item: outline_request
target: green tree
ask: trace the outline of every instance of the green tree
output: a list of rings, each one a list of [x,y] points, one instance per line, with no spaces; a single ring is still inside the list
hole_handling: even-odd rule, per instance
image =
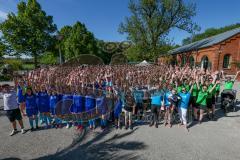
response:
[[[97,49],[98,51],[96,39],[92,33],[88,31],[84,24],[80,23],[81,22],[76,22],[71,29],[69,27],[68,29],[64,28],[67,30],[71,30],[70,35],[64,37],[64,42],[63,40],[64,46],[64,57],[68,60],[74,57],[77,57],[82,54],[97,54]]]
[[[5,44],[3,43],[1,37],[0,39],[0,59],[1,59],[5,52],[6,48]]]
[[[67,25],[67,26],[62,27],[58,33],[57,37],[55,38],[58,39],[56,46],[57,51],[58,50],[57,52],[61,52],[62,54],[62,59],[64,63],[65,59],[65,54],[66,56],[65,49],[65,44],[66,40],[70,37],[72,29],[72,27]]]
[[[130,17],[126,18],[124,22],[120,24],[119,31],[121,34],[127,33],[128,36],[128,40],[132,41],[141,52],[138,53],[141,59],[151,60],[155,59],[158,55],[158,49],[166,41],[166,36],[172,28],[177,28],[191,32],[200,28],[191,20],[195,15],[195,4],[191,3],[186,3],[182,0],[131,0],[129,4],[129,9],[132,14]]]
[[[112,52],[107,52],[109,51],[105,50],[106,44],[107,43],[102,40],[97,40],[97,46],[98,50],[96,55],[101,58],[104,62],[105,64],[109,64],[111,60],[111,58],[113,54]]]
[[[28,0],[28,2],[26,3],[22,1],[18,4],[17,8],[18,8],[17,14],[11,13],[9,14],[7,19],[0,25],[0,30],[2,31],[4,38],[11,46],[13,48],[16,55],[21,55],[23,54],[31,56],[34,58],[35,67],[37,67],[38,61],[38,57],[44,53],[48,48],[52,46],[54,42],[54,38],[53,34],[54,34],[57,28],[53,21],[52,16],[48,16],[42,9],[39,3],[35,0]]]
[[[44,53],[44,54],[40,56],[40,60],[38,61],[42,64],[51,65],[53,65],[58,63],[57,58],[58,56],[52,52],[48,52]]]
[[[218,34],[220,34],[227,31],[238,28],[240,27],[240,23],[235,23],[237,24],[229,25],[224,27],[218,28],[210,28],[206,29],[203,33],[197,34],[187,38],[183,39],[182,43],[183,45],[190,44],[190,43],[198,41],[209,37],[214,36]]]

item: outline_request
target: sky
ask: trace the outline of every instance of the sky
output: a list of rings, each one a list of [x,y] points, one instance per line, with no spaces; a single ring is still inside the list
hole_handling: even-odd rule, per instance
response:
[[[57,25],[59,29],[65,25],[73,25],[77,21],[84,23],[87,27],[89,31],[93,32],[96,38],[107,41],[122,41],[126,40],[126,35],[121,35],[118,31],[119,24],[125,19],[123,18],[130,16],[131,14],[128,9],[129,0],[37,0],[41,5],[43,10],[45,10],[48,15],[52,15],[54,21]],[[196,3],[197,9],[197,15],[193,19],[201,28],[201,32],[208,28],[213,27],[217,28],[236,23],[240,23],[240,0],[185,0],[187,1]],[[0,22],[7,18],[7,14],[11,12],[17,13],[17,4],[20,0],[0,0]],[[182,40],[187,37],[192,35],[182,30],[176,29],[172,29],[168,37],[173,43],[181,45]]]

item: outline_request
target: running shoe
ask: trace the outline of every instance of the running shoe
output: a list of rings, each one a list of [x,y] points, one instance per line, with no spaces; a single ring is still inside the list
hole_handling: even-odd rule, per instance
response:
[[[9,135],[12,136],[16,134],[17,132],[17,130],[15,129],[13,130],[12,131]]]
[[[21,129],[21,133],[24,134],[26,133],[26,130],[25,129]]]

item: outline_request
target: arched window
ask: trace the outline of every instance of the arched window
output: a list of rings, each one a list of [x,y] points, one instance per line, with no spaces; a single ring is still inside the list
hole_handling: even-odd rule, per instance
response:
[[[187,56],[183,55],[181,61],[181,66],[184,66],[186,63],[186,57]]]
[[[190,55],[189,60],[190,67],[194,67],[195,65],[194,57],[192,55],[191,57]]]
[[[223,63],[223,68],[228,69],[232,66],[230,65],[231,59],[231,55],[230,54],[226,54],[225,56],[224,54]]]
[[[204,70],[208,69],[209,65],[209,61],[207,56],[203,56],[201,60],[201,68],[205,69]]]

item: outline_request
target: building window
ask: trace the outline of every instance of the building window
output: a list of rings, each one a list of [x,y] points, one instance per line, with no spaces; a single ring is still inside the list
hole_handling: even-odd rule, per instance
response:
[[[195,66],[195,62],[193,56],[190,56],[189,61],[190,67],[194,67]]]
[[[201,67],[202,69],[207,70],[209,67],[209,61],[207,56],[203,56],[201,62]]]
[[[181,65],[182,67],[185,66],[186,62],[186,57],[187,56],[183,55],[181,61]]]
[[[231,59],[231,55],[227,54],[228,55],[224,55],[223,62],[223,68],[228,69],[231,67],[230,64]]]

